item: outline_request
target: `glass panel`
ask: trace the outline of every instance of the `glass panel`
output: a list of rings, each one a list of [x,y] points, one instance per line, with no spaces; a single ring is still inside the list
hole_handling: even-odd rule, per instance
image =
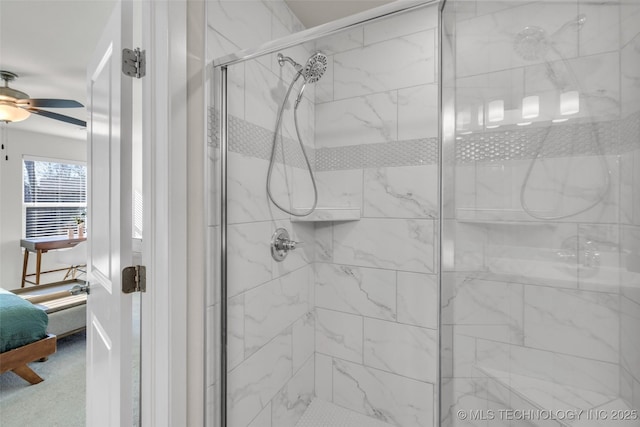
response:
[[[637,25],[640,8],[637,2],[544,1],[530,2],[485,2],[448,0],[444,9],[443,70],[443,197],[442,276],[441,425],[566,425],[563,419],[596,422],[622,415],[636,426],[640,407],[640,264],[639,259],[640,235],[638,157],[640,150],[640,31]]]
[[[334,425],[399,426],[434,426],[438,370],[437,300],[438,140],[437,36],[438,8],[433,6],[379,20],[335,35],[228,67],[228,127],[226,221],[219,231],[226,234],[226,255],[227,277],[227,303],[226,394],[228,427],[316,425],[325,414]],[[286,229],[295,246],[280,263],[271,256],[271,242],[278,227]],[[215,325],[221,303],[210,301],[212,318],[208,324]],[[215,398],[222,379],[214,376],[210,396]],[[219,173],[224,162],[212,161],[210,170]],[[317,206],[313,213],[302,217],[315,203],[317,189]],[[211,219],[212,234],[221,222]],[[274,201],[294,214],[276,208]],[[305,76],[308,81],[301,96]]]

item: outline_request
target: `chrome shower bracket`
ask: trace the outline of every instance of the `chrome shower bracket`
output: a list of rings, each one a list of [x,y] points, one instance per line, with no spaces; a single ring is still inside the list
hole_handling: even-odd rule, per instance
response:
[[[303,242],[298,242],[291,240],[289,234],[287,230],[283,228],[278,228],[272,236],[271,243],[271,254],[274,259],[278,262],[282,262],[286,257],[290,251],[295,249]]]

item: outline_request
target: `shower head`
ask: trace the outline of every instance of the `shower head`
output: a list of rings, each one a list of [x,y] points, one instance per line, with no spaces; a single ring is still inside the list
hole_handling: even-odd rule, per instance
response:
[[[316,52],[308,59],[302,72],[303,77],[307,83],[314,83],[318,81],[322,77],[326,70],[327,66],[327,56],[320,52]]]
[[[513,45],[516,53],[522,58],[528,61],[531,61],[544,59],[550,47],[554,45],[556,38],[569,28],[577,31],[581,30],[587,20],[586,14],[579,14],[576,18],[569,21],[564,24],[556,31],[550,35],[541,27],[533,26],[526,27],[515,36]]]
[[[279,65],[284,66],[285,62],[290,63],[304,79],[306,83],[314,83],[318,81],[326,71],[327,63],[327,56],[320,52],[316,52],[308,59],[304,67],[303,67],[291,58],[280,53],[277,56]]]
[[[530,27],[526,27],[515,36],[514,41],[514,51],[523,59],[529,61],[539,60],[544,58],[549,48],[549,40],[544,29],[536,26],[532,26]]]

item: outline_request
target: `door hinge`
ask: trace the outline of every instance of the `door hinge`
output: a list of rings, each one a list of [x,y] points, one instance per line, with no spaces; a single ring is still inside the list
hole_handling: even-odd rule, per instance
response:
[[[125,48],[122,52],[122,70],[125,75],[132,77],[141,78],[145,76],[146,72],[146,52],[137,47],[135,50]]]
[[[146,292],[146,266],[135,265],[137,266],[130,266],[123,269],[122,274],[122,292],[126,294],[137,292]]]

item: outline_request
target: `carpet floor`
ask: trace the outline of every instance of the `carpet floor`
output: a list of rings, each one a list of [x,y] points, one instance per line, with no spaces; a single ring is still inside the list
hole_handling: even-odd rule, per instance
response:
[[[12,372],[6,372],[0,376],[0,427],[80,427],[85,426],[85,394],[86,388],[85,373],[86,335],[84,331],[58,340],[56,353],[50,356],[46,362],[35,362],[28,365],[45,380],[37,385],[31,385]]]

